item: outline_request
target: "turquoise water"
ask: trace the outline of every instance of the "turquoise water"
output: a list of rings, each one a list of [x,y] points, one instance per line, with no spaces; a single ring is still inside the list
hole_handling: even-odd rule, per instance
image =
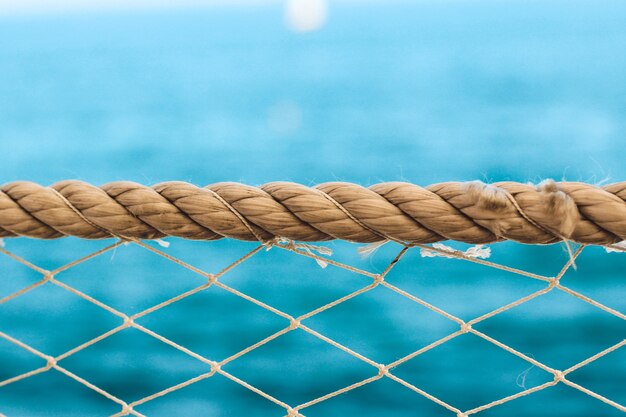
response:
[[[299,34],[286,30],[279,5],[159,11],[110,12],[0,17],[0,172],[2,181],[25,179],[47,184],[73,177],[97,184],[115,180],[132,180],[147,184],[176,179],[203,185],[222,180],[254,184],[284,179],[308,184],[339,180],[364,184],[402,179],[424,185],[445,180],[534,181],[549,178],[596,182],[625,180],[626,106],[626,5],[621,2],[520,2],[453,1],[331,4],[327,24],[318,32]],[[479,325],[478,329],[555,368],[564,369],[626,338],[624,321],[560,293],[551,293]],[[550,380],[550,376],[480,339],[464,336],[397,367],[397,375],[461,409],[469,409]],[[307,325],[379,363],[389,363],[455,330],[453,323],[385,289],[379,288],[308,320]],[[303,332],[293,332],[225,366],[226,370],[294,406],[373,375],[372,368]],[[221,360],[286,326],[285,320],[213,287],[137,321],[206,357]],[[207,367],[141,333],[127,330],[62,361],[66,368],[129,402],[206,372]],[[423,258],[414,250],[388,276],[392,283],[467,321],[543,287],[539,281],[459,261]],[[60,274],[57,278],[128,314],[135,313],[203,283],[202,278],[137,247],[124,246]],[[312,260],[273,250],[258,254],[223,277],[223,282],[292,315],[302,314],[368,284],[367,279],[330,266],[322,270]],[[116,317],[56,287],[46,285],[0,306],[0,330],[55,356],[120,324]],[[0,388],[0,412],[10,416],[104,416],[119,412],[118,406],[60,374],[49,372]],[[216,376],[136,408],[147,416],[282,416],[285,410],[224,378]],[[386,379],[306,409],[306,416],[453,416],[451,412]],[[625,256],[590,247],[564,279],[569,286],[621,312],[626,311]],[[615,416],[624,414],[568,387],[558,386],[479,414],[486,416]],[[573,381],[626,405],[626,352],[623,348],[570,375]],[[67,239],[49,242],[6,240],[7,249],[50,270],[108,244]],[[188,242],[170,238],[171,247],[161,249],[207,271],[215,273],[254,247],[239,242]],[[563,246],[535,247],[504,243],[492,246],[494,261],[548,275],[555,275],[568,258]],[[352,244],[329,243],[335,259],[372,271],[382,271],[398,250],[393,244],[362,260]],[[1,339],[0,344],[0,381],[43,365],[40,360]],[[38,275],[2,256],[0,260],[0,298],[37,281]]]

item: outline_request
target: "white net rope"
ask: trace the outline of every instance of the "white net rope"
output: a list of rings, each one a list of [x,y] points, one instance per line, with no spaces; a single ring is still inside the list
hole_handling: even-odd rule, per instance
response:
[[[52,270],[42,268],[2,247],[0,253],[40,274],[40,280],[0,299],[0,305],[17,298],[40,286],[55,286],[87,301],[119,318],[120,325],[57,356],[51,356],[0,330],[1,338],[43,360],[43,366],[1,381],[0,388],[45,372],[56,371],[76,381],[119,405],[119,411],[112,416],[143,415],[136,407],[208,378],[224,377],[242,386],[284,409],[284,415],[291,417],[306,415],[307,408],[384,378],[394,381],[446,409],[453,415],[467,417],[559,384],[564,384],[625,413],[626,406],[568,379],[569,374],[623,347],[626,343],[625,339],[565,369],[555,369],[476,329],[474,325],[554,291],[559,291],[625,321],[626,315],[564,285],[562,279],[586,247],[579,246],[555,276],[544,276],[481,259],[481,250],[461,252],[440,245],[403,247],[381,273],[373,273],[333,260],[323,248],[279,239],[260,245],[217,273],[208,273],[142,241],[120,241]],[[396,375],[393,368],[465,334],[472,334],[552,375],[552,380],[471,409],[462,410]],[[308,326],[307,320],[323,312],[364,294],[379,286],[383,287],[438,314],[456,324],[457,330],[392,362],[381,364]],[[224,366],[272,341],[296,330],[303,331],[371,366],[372,376],[300,404],[289,404],[225,370]],[[218,288],[266,310],[286,320],[287,326],[221,361],[203,356],[136,322],[136,320],[211,287]],[[210,371],[129,403],[63,367],[63,360],[128,328],[133,328],[210,366]],[[455,258],[516,274],[525,278],[545,282],[543,288],[468,321],[462,319],[387,281],[386,277],[400,259],[412,250],[421,250],[423,256],[439,256]],[[204,281],[201,285],[132,315],[128,315],[60,280],[57,275],[89,260],[113,250],[123,244],[138,246],[198,274]],[[297,256],[313,258],[322,266],[329,264],[368,278],[365,286],[300,316],[294,316],[263,302],[228,285],[221,280],[228,272],[245,262],[261,251],[270,249],[288,251]]]

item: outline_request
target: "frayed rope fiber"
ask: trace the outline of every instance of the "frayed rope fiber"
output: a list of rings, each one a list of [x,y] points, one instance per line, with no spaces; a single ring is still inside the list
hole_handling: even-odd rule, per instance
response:
[[[89,239],[116,237],[127,239],[156,239],[167,236],[201,240],[214,240],[226,237],[242,240],[266,242],[278,238],[309,242],[337,239],[364,243],[390,240],[407,244],[453,240],[476,244],[508,240],[532,244],[546,244],[561,241],[571,241],[587,244],[609,245],[626,240],[626,181],[600,187],[585,183],[545,181],[537,185],[508,182],[485,184],[480,181],[439,183],[425,187],[403,182],[380,183],[367,188],[352,183],[332,182],[311,187],[289,182],[273,182],[257,187],[236,183],[217,183],[202,188],[183,182],[164,182],[150,187],[128,181],[114,182],[98,187],[76,180],[66,180],[47,187],[30,182],[11,182],[0,187],[0,237],[25,236],[46,239],[74,236]]]

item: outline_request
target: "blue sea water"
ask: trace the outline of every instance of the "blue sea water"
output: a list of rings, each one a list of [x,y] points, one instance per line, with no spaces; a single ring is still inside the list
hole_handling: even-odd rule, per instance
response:
[[[619,1],[465,1],[332,2],[327,24],[313,33],[295,33],[284,26],[282,4],[185,9],[0,16],[0,175],[2,182],[29,180],[46,184],[73,177],[96,184],[123,179],[149,184],[180,179],[201,185],[222,181],[239,181],[255,185],[283,179],[308,184],[340,180],[364,184],[401,180],[425,185],[447,180],[537,181],[550,178],[600,183],[626,180],[626,4]],[[626,322],[561,292],[552,292],[475,326],[481,331],[556,369],[564,369],[626,338]],[[465,335],[419,356],[393,370],[399,377],[464,411],[551,380],[551,375],[474,336]],[[384,288],[378,288],[305,321],[309,327],[380,363],[390,363],[456,330],[454,323]],[[296,330],[224,366],[225,370],[288,404],[297,405],[373,375],[373,368],[304,332]],[[140,318],[137,322],[206,357],[219,361],[287,326],[284,319],[216,287]],[[65,368],[129,403],[208,371],[207,366],[139,331],[125,330],[61,361]],[[470,320],[544,287],[540,281],[462,261],[423,257],[411,250],[391,272],[388,281],[463,319]],[[136,246],[122,246],[59,274],[58,279],[130,315],[203,283],[204,278]],[[223,276],[224,283],[292,315],[303,314],[369,284],[367,278],[274,249],[261,252]],[[48,283],[0,306],[0,330],[47,354],[58,355],[121,324],[116,316]],[[108,416],[121,407],[54,370],[0,388],[0,413],[11,416]],[[145,416],[283,416],[285,410],[222,376],[215,376],[136,407]],[[451,412],[386,378],[305,409],[305,416],[454,416]],[[625,256],[589,247],[564,278],[566,285],[622,313],[626,310]],[[617,416],[623,413],[563,384],[482,412],[479,416]],[[70,238],[50,242],[6,238],[6,249],[44,268],[53,269],[112,243],[85,242]],[[571,374],[571,380],[625,406],[626,402],[626,350],[622,348]],[[170,248],[157,248],[213,274],[254,248],[253,244],[230,241],[197,242],[169,239]],[[561,245],[541,247],[502,243],[492,245],[493,261],[552,277],[569,258]],[[364,260],[355,252],[358,245],[331,242],[335,260],[380,273],[399,250],[390,244]],[[44,365],[40,359],[0,338],[0,381]],[[38,281],[39,275],[3,255],[0,259],[0,298]]]

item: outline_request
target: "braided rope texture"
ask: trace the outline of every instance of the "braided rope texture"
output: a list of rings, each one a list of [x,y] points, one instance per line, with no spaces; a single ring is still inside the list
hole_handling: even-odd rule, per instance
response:
[[[626,240],[626,182],[600,186],[577,182],[556,182],[548,179],[537,185],[508,182],[486,184],[479,181],[439,183],[425,187],[403,182],[380,183],[366,188],[352,183],[330,182],[311,187],[289,182],[273,182],[257,187],[231,182],[217,183],[201,188],[185,182],[163,182],[150,187],[127,181],[112,182],[99,187],[77,180],[65,180],[48,187],[25,181],[7,183],[0,188],[0,237],[23,236],[46,239],[74,236],[89,239],[116,237],[127,239],[154,239],[170,236],[201,240],[214,240],[226,237],[242,240],[265,242],[277,237],[307,242],[337,239],[363,243],[391,240],[407,244],[454,240],[474,244],[508,240],[532,244],[547,244],[565,240],[588,244],[607,245]]]

